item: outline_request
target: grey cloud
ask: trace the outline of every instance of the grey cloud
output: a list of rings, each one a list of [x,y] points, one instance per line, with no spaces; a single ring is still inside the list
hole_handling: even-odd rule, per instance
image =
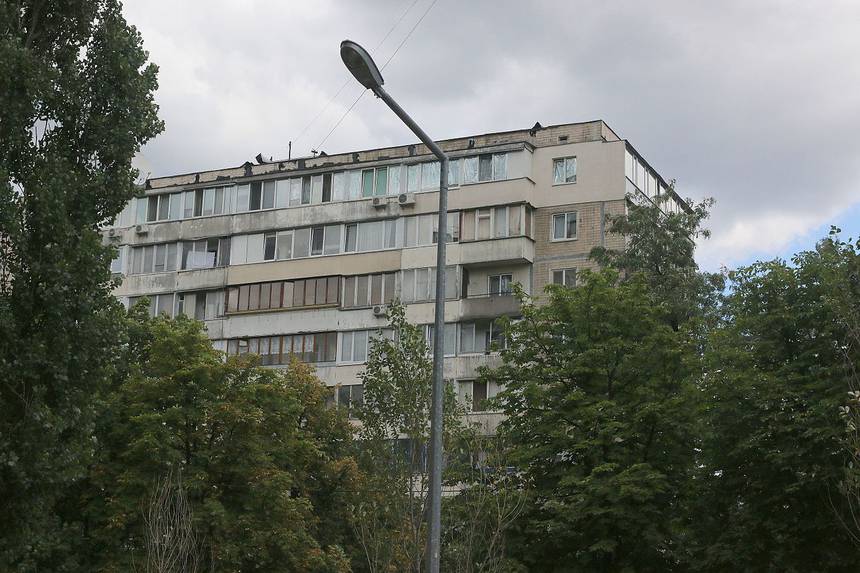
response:
[[[439,0],[384,73],[388,87],[430,133],[440,138],[543,124],[602,118],[637,147],[666,178],[677,178],[679,193],[696,197],[714,196],[718,201],[712,217],[713,240],[702,249],[701,260],[707,266],[770,255],[799,234],[826,221],[856,201],[860,146],[854,135],[860,128],[860,70],[856,56],[860,51],[860,5],[852,2],[658,2],[458,2]],[[154,0],[127,3],[126,16],[141,29],[147,47],[162,70],[158,99],[169,130],[143,150],[154,176],[238,164],[259,152],[284,156],[287,145],[348,78],[338,56],[338,42],[347,36],[372,49],[411,1],[248,3],[221,1],[181,3]],[[413,137],[368,93],[322,147],[330,152],[413,141]],[[361,90],[351,83],[293,149],[302,155],[319,143]],[[383,63],[431,0],[420,0],[375,56]]]

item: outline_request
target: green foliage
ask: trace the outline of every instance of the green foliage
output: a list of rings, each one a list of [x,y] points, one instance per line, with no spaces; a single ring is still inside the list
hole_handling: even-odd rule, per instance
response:
[[[722,275],[700,273],[694,259],[695,239],[710,237],[709,231],[702,226],[709,216],[709,210],[715,201],[709,199],[696,203],[688,199],[689,210],[666,215],[661,209],[670,199],[667,193],[656,198],[656,206],[646,202],[638,202],[634,196],[629,196],[627,213],[608,216],[609,231],[625,237],[625,250],[614,250],[595,246],[590,256],[603,266],[615,268],[627,276],[638,273],[646,278],[650,294],[662,310],[668,323],[676,330],[691,319],[701,317],[703,312],[715,306],[716,293],[724,287]]]
[[[426,534],[425,511],[428,489],[427,463],[429,451],[432,364],[428,346],[420,328],[406,321],[404,306],[396,302],[388,307],[391,336],[372,337],[366,368],[360,375],[363,384],[364,404],[358,411],[360,459],[363,478],[354,510],[354,528],[370,571],[421,571]],[[444,403],[444,439],[446,451],[451,449],[453,443],[467,431],[451,388],[447,388]]]
[[[694,393],[686,336],[665,324],[662,311],[653,304],[645,278],[641,274],[619,283],[613,270],[581,274],[578,289],[550,287],[548,301],[539,305],[524,299],[522,320],[509,324],[510,347],[502,353],[503,365],[483,372],[484,378],[506,386],[500,397],[506,418],[499,431],[512,446],[511,459],[531,484],[531,501],[518,525],[516,556],[534,570],[557,571],[665,571],[676,565],[676,523],[680,517],[679,493],[690,476],[693,462]]]
[[[823,241],[815,251],[797,254],[791,266],[782,261],[760,262],[730,273],[732,290],[724,300],[722,325],[712,333],[706,366],[702,463],[691,510],[690,525],[693,531],[693,563],[702,570],[789,571],[855,571],[858,555],[838,517],[845,512],[845,500],[838,495],[837,484],[842,478],[848,455],[843,445],[844,426],[839,417],[839,406],[845,403],[850,386],[848,365],[858,366],[856,346],[848,364],[845,359],[846,331],[833,300],[841,298],[839,276],[846,276],[848,260],[832,240]],[[856,254],[851,264],[857,269]]]
[[[252,360],[224,359],[213,349],[200,323],[180,316],[177,320],[137,318],[137,364],[109,401],[104,448],[92,473],[91,497],[85,503],[92,527],[94,569],[126,572],[134,561],[142,561],[142,505],[163,475],[180,470],[199,538],[203,540],[203,558],[218,570],[243,571],[348,571],[348,564],[338,543],[342,541],[346,502],[345,493],[355,476],[355,466],[349,456],[351,428],[339,412],[324,407],[328,391],[316,378],[308,366],[295,361],[285,370],[263,369]]]
[[[156,86],[156,66],[147,63],[139,34],[123,20],[118,2],[103,0],[91,2],[0,2],[0,272],[0,429],[0,569],[75,570],[76,511],[65,514],[61,499],[84,474],[94,447],[92,437],[95,397],[114,371],[121,309],[112,297],[109,264],[114,249],[102,245],[97,226],[114,218],[133,194],[136,174],[130,161],[142,144],[162,130],[153,96]]]

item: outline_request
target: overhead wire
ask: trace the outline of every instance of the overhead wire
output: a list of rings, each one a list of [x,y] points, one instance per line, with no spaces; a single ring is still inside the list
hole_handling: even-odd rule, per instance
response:
[[[337,98],[351,81],[351,77],[347,79],[327,102],[323,107],[305,126],[293,142],[294,144],[301,139],[312,125],[319,119]],[[414,0],[406,9],[389,29],[377,45],[374,52],[380,48],[415,5],[417,4],[419,0]]]
[[[393,59],[399,51],[405,44],[438,0],[433,0],[421,16],[415,23],[394,51],[384,63],[381,69],[383,71]],[[339,119],[328,133],[323,139],[314,149],[320,149],[327,140],[339,126],[357,104],[367,91],[365,88]]]

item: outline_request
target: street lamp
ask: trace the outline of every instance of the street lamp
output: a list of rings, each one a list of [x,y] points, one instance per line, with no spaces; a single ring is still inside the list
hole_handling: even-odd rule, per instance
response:
[[[445,272],[447,228],[448,157],[441,149],[414,121],[383,88],[384,81],[378,68],[368,52],[354,41],[346,40],[341,43],[340,51],[343,62],[358,82],[385,102],[388,106],[412,131],[440,161],[440,176],[437,245],[435,310],[432,381],[430,458],[429,521],[427,544],[427,568],[430,573],[439,573],[440,560],[441,498],[443,402],[444,313],[445,295]]]

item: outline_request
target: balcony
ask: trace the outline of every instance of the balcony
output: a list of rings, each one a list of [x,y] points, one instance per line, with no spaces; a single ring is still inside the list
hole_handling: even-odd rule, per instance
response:
[[[459,260],[453,261],[451,256],[448,260],[449,264],[476,265],[495,265],[499,263],[528,264],[532,263],[534,259],[534,242],[531,238],[524,236],[516,237],[502,238],[474,241],[459,242]]]
[[[526,202],[532,205],[535,186],[535,182],[526,176],[520,178],[473,183],[461,185],[459,189],[453,190],[449,193],[449,210],[455,210],[466,209],[491,205],[500,205]]]
[[[460,313],[461,320],[468,320],[484,318],[494,318],[500,316],[509,316],[519,314],[520,308],[519,301],[511,294],[482,294],[480,295],[471,295],[467,298],[462,299]]]

